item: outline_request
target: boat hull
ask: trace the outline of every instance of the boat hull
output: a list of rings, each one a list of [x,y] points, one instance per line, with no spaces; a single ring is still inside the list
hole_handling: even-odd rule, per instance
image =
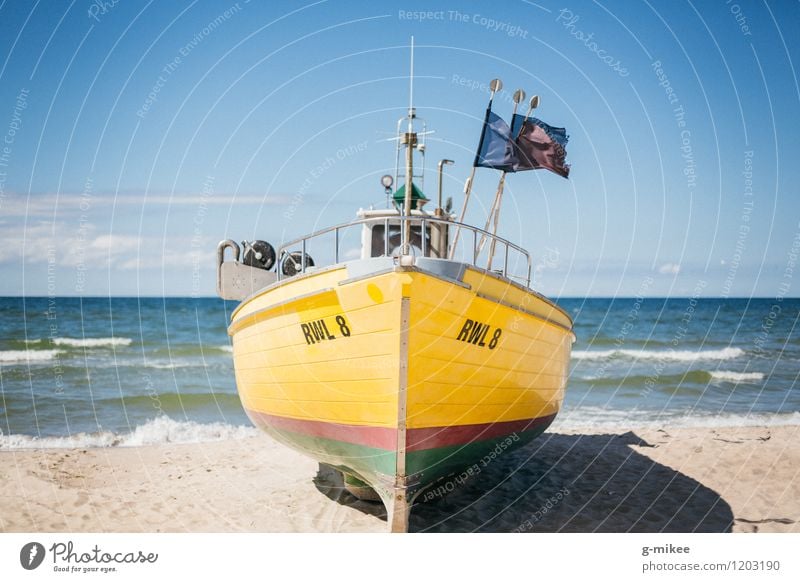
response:
[[[237,383],[242,402],[251,420],[278,440],[369,485],[383,498],[395,530],[406,528],[409,505],[423,489],[479,463],[483,466],[540,435],[555,418],[563,399],[573,335],[569,317],[545,298],[497,275],[450,261],[418,260],[414,267],[398,267],[388,258],[346,264],[280,282],[245,300],[233,314],[231,327]]]

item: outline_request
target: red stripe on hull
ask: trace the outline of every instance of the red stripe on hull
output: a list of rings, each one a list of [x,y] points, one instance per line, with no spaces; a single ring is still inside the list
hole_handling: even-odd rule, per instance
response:
[[[491,439],[535,429],[551,423],[556,415],[552,415],[531,419],[481,424],[411,429],[407,430],[407,451],[411,452],[464,444]],[[310,436],[329,439],[391,451],[395,451],[397,446],[397,430],[392,428],[338,424],[319,421],[295,419],[267,414],[247,409],[247,413],[256,424],[266,424],[273,427]]]
[[[407,448],[409,452],[456,445],[462,445],[478,441],[486,440],[523,432],[551,423],[557,415],[553,414],[539,418],[481,424],[463,425],[414,429],[409,429],[407,433]]]
[[[295,419],[272,415],[247,409],[247,413],[256,424],[267,424],[276,428],[315,437],[323,438],[372,447],[395,452],[397,444],[397,436],[396,429],[390,428],[349,425],[319,421]]]

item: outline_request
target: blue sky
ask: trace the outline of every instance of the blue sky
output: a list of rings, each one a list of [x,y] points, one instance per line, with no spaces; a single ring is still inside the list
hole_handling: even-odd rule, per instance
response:
[[[538,117],[569,130],[570,180],[542,171],[508,176],[500,233],[532,251],[537,269],[536,288],[553,296],[674,295],[797,296],[800,282],[794,266],[800,246],[800,141],[798,72],[800,7],[797,2],[560,2],[313,2],[57,2],[5,1],[0,11],[0,295],[214,295],[214,251],[218,240],[262,238],[277,244],[317,228],[353,218],[356,210],[384,200],[378,178],[394,168],[394,144],[386,141],[407,106],[409,38],[417,39],[415,105],[429,127],[426,193],[435,194],[434,166],[441,157],[455,159],[445,178],[445,189],[460,208],[462,183],[468,176],[488,95],[484,84],[500,76],[508,92],[495,99],[495,111],[508,119],[514,88],[542,96]],[[499,175],[492,170],[479,170],[468,220],[482,225]]]

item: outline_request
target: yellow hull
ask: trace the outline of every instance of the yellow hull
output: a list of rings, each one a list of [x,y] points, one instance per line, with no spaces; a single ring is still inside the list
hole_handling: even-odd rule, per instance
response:
[[[552,421],[563,400],[573,335],[571,318],[547,299],[494,274],[454,263],[436,273],[423,267],[393,267],[390,261],[387,268],[373,268],[359,274],[345,264],[278,282],[243,302],[233,315],[231,326],[237,384],[243,404],[253,421],[284,442],[373,486],[390,508],[398,496],[410,499],[427,485],[481,458],[473,458],[505,439],[516,445],[536,436]]]

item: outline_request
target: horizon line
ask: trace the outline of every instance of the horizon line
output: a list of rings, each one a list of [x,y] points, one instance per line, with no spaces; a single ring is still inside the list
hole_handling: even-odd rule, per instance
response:
[[[639,298],[648,299],[695,299],[699,300],[708,299],[767,299],[779,301],[790,299],[800,299],[800,295],[796,295],[780,297],[771,296],[707,296],[671,295],[618,295],[614,296],[604,295],[565,295],[563,296],[547,296],[551,299],[555,297],[559,300],[566,299],[635,299]],[[206,299],[222,299],[215,295],[203,295],[199,296],[187,295],[0,295],[0,299],[14,299],[18,298],[43,299],[51,298],[72,299],[76,298],[89,299]],[[223,300],[227,301],[241,301],[239,300]]]

